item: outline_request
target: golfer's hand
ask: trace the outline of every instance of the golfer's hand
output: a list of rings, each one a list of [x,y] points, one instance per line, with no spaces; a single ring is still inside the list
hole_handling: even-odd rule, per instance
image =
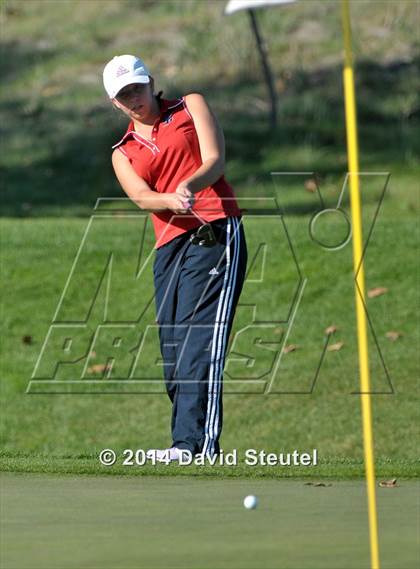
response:
[[[167,208],[177,214],[187,213],[189,206],[190,208],[187,198],[175,192],[175,193],[162,194],[163,199],[165,204]]]
[[[175,193],[182,197],[183,201],[188,203],[190,205],[187,207],[192,207],[195,201],[194,195],[189,186],[188,182],[181,182],[178,186],[175,191]]]

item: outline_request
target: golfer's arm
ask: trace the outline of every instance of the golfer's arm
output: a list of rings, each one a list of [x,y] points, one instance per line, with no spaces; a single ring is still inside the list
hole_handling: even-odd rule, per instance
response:
[[[112,154],[112,163],[117,178],[123,190],[138,207],[147,211],[156,212],[167,210],[168,208],[165,202],[165,196],[154,191],[150,187],[144,179],[137,175],[128,158],[119,150],[115,149]]]
[[[191,191],[195,193],[213,184],[224,174],[225,164],[225,143],[223,131],[218,122],[216,117],[202,95],[198,93],[194,93],[186,96],[185,101],[189,112],[193,120],[199,142],[202,165],[187,180],[191,187]]]

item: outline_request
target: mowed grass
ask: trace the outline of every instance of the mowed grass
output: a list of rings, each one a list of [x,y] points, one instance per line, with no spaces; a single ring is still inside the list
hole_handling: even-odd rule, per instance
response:
[[[3,409],[2,432],[4,469],[62,471],[67,467],[73,472],[104,472],[96,457],[101,448],[113,448],[120,457],[123,450],[166,446],[169,442],[170,401],[164,392],[156,331],[145,339],[134,389],[127,381],[133,360],[133,351],[146,328],[155,322],[151,266],[153,237],[149,227],[141,250],[144,216],[126,218],[114,215],[99,220],[97,228],[87,234],[58,313],[54,316],[89,221],[73,219],[3,220],[2,227],[7,246],[3,273],[7,303],[5,307],[3,353]],[[225,419],[222,446],[225,450],[255,448],[274,452],[319,449],[319,469],[256,468],[241,464],[235,472],[222,468],[226,475],[268,476],[313,475],[361,476],[363,455],[355,332],[354,301],[350,244],[336,252],[324,250],[308,238],[308,217],[244,216],[248,246],[249,270],[231,338],[225,372]],[[415,304],[415,218],[394,219],[385,200],[366,256],[367,288],[384,287],[387,293],[367,301],[374,332],[370,334],[374,426],[379,475],[412,476],[418,474],[416,429],[418,410],[416,392],[418,331],[413,311]],[[112,347],[114,335],[103,334],[92,344],[92,333],[103,323],[106,304],[108,321],[118,326],[118,335],[123,338],[122,350]],[[87,320],[67,356],[63,348],[63,338],[75,333],[69,326]],[[106,473],[146,474],[154,471],[147,468],[123,469],[119,463]],[[326,341],[343,344],[339,351],[327,351],[318,371]],[[111,356],[115,360],[111,372],[95,371],[94,365],[105,365]],[[402,334],[395,342],[385,337],[390,329]],[[279,356],[283,347],[293,344],[297,350]],[[53,322],[62,326],[66,332],[49,332]],[[333,324],[338,329],[329,339],[324,330]],[[27,392],[31,378],[45,380]],[[299,264],[300,278],[290,250],[292,246]],[[368,224],[374,211],[370,205],[365,209]],[[162,469],[159,473],[178,474],[179,469]],[[149,262],[136,279],[136,272],[148,258]],[[143,388],[144,380],[153,379],[152,388]],[[110,252],[113,256],[112,271],[107,271]],[[302,292],[299,306],[295,299],[298,288]],[[376,348],[376,338],[385,367]],[[291,326],[291,309],[296,313]]]
[[[246,480],[160,479],[146,477],[140,480],[118,477],[50,476],[3,474],[2,479],[2,541],[1,564],[4,569],[77,569],[113,568],[181,569],[225,569],[229,567],[237,569],[302,569],[351,569],[369,566],[369,548],[365,489],[363,481],[330,482],[321,487],[305,485],[303,481]],[[418,491],[417,483],[404,481],[398,488],[378,490],[378,507],[382,568],[389,569],[419,567],[419,522],[415,496]],[[248,493],[259,497],[259,507],[253,511],[246,511],[241,503]]]

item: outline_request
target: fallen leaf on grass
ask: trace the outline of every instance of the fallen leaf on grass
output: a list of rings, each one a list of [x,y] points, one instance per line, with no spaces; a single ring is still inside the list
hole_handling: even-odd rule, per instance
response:
[[[330,335],[336,332],[337,331],[337,327],[335,325],[331,325],[325,329],[325,333],[326,335]]]
[[[89,372],[87,373],[101,374],[106,371],[109,371],[111,368],[111,366],[107,364],[96,364],[94,365],[89,367],[87,371]]]
[[[379,486],[388,488],[397,487],[397,478],[389,480],[379,482]]]
[[[319,483],[310,482],[306,482],[305,485],[310,485],[316,487],[329,487],[333,485],[331,483],[325,484],[327,483],[317,482]]]
[[[385,287],[375,287],[377,288],[370,289],[368,292],[368,297],[370,298],[374,298],[382,295],[387,293],[388,291],[389,290]]]
[[[330,351],[339,351],[344,346],[344,342],[339,342],[332,344],[327,347],[327,350]]]
[[[385,335],[389,340],[394,341],[395,341],[403,335],[403,334],[397,331],[387,331]]]
[[[31,335],[24,335],[22,338],[22,342],[29,345],[33,343],[33,339]]]
[[[304,183],[305,190],[311,193],[313,193],[317,191],[317,185],[315,180],[311,178],[309,179],[307,179]]]
[[[298,348],[298,346],[294,344],[290,344],[290,345],[284,347],[283,349],[283,353],[287,353],[286,354],[297,350]]]

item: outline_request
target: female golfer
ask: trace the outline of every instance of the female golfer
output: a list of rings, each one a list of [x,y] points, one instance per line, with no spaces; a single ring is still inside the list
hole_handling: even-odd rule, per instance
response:
[[[142,209],[150,211],[156,239],[154,264],[153,268],[157,317],[166,389],[172,403],[172,443],[167,449],[151,450],[158,460],[178,460],[182,449],[209,457],[219,453],[219,439],[222,427],[222,380],[225,355],[237,303],[244,282],[247,260],[247,251],[241,213],[231,187],[224,178],[225,147],[223,133],[214,115],[202,95],[195,93],[169,100],[154,92],[154,80],[143,61],[132,55],[115,56],[105,67],[103,75],[105,88],[113,104],[130,119],[126,133],[113,147],[112,162],[116,176],[126,194]]]

